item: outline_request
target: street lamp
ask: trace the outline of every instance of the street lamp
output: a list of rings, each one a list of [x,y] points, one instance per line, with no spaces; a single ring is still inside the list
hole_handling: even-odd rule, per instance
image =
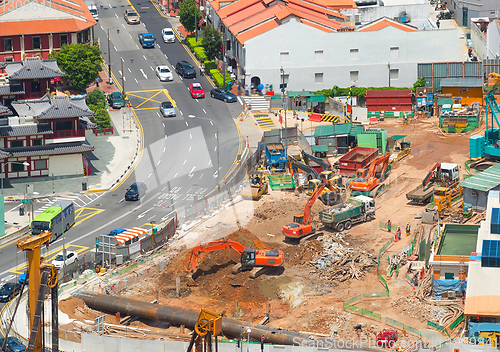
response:
[[[388,80],[389,85],[387,86],[391,87],[391,77],[390,73],[391,67],[389,61],[388,64],[387,63],[389,73]]]
[[[122,98],[125,99],[125,88],[124,67],[124,60],[130,58],[132,64],[133,60],[133,57],[131,56],[125,58],[121,57],[121,70],[122,88]]]
[[[217,177],[217,189],[220,189],[219,183],[220,179],[219,172],[220,174],[219,155],[219,129],[217,123],[213,120],[209,118],[201,117],[197,117],[193,115],[188,115],[189,118],[194,119],[194,118],[199,119],[207,120],[214,124],[217,130],[216,134],[217,144],[217,171],[216,169]]]
[[[249,339],[249,336],[252,330],[249,328],[247,330],[247,352],[249,352],[249,341],[250,343]]]
[[[110,29],[112,29],[117,28],[117,32],[118,34],[120,29],[115,26],[114,27],[108,28],[107,31],[108,50],[108,64],[109,80],[108,82],[110,85],[113,84],[112,78],[111,67],[110,46],[110,32],[109,34]]]
[[[286,112],[285,93],[285,75],[283,67],[281,67],[280,70],[282,77],[282,85],[281,89],[282,93],[282,102],[284,111],[285,125],[285,155],[287,161],[288,159],[288,152],[287,154],[288,139],[287,123]]]

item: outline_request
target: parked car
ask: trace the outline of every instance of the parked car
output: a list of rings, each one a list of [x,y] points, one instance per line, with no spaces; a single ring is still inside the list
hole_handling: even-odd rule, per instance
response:
[[[147,188],[145,184],[140,182],[136,182],[138,183],[133,183],[127,190],[125,195],[125,199],[126,201],[131,200],[138,200],[147,193]]]
[[[136,11],[132,10],[133,9],[129,9],[124,11],[124,18],[128,25],[129,24],[139,24],[140,22],[140,18]]]
[[[189,90],[191,94],[192,98],[203,98],[205,97],[205,93],[204,89],[200,83],[193,83],[189,85]]]
[[[160,81],[173,81],[173,75],[168,66],[157,66],[155,72]]]
[[[14,298],[20,291],[21,289],[21,285],[17,283],[5,283],[0,289],[0,302],[7,302]]]
[[[164,42],[167,43],[174,43],[175,41],[175,36],[173,31],[172,28],[163,28],[162,31],[162,37]]]
[[[7,338],[7,341],[5,347],[5,352],[22,352],[26,351],[26,346],[17,338],[12,336]],[[5,338],[0,338],[0,347],[3,345]]]
[[[160,106],[160,110],[163,117],[174,117],[176,116],[176,112],[175,108],[171,102],[169,101],[165,101],[167,102],[162,102]]]
[[[181,61],[176,64],[175,69],[178,74],[184,78],[196,78],[196,72],[193,66],[187,62],[185,61]]]
[[[115,109],[120,109],[120,108],[125,106],[124,101],[124,100],[121,93],[119,92],[114,92],[108,95],[108,102],[111,107]]]
[[[236,102],[237,100],[237,96],[231,92],[226,89],[219,88],[215,88],[211,90],[210,95],[212,98],[216,98],[217,99],[222,100],[225,102]]]
[[[78,261],[78,253],[76,252],[70,251],[66,251],[66,261],[64,261],[64,259],[63,252],[60,252],[52,262],[56,269],[60,269],[64,267],[62,266],[67,266],[74,263]]]

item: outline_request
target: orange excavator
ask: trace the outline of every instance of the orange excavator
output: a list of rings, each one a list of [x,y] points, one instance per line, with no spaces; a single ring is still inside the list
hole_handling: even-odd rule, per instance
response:
[[[311,209],[314,204],[321,194],[325,187],[329,188],[333,192],[337,192],[334,186],[330,184],[327,180],[323,178],[320,185],[315,189],[307,203],[302,214],[295,215],[292,223],[282,226],[282,232],[286,238],[296,240],[308,235],[313,234],[315,231],[311,223]]]
[[[370,164],[369,168],[358,169],[356,172],[356,176],[350,183],[350,187],[352,191],[371,192],[375,190],[376,188],[381,186],[381,182],[385,180],[388,175],[389,167],[389,163],[390,153],[386,153],[386,154],[379,157]],[[380,172],[377,172],[377,166],[381,166]]]
[[[238,242],[230,240],[220,240],[211,242],[201,243],[192,249],[190,259],[188,265],[188,276],[192,278],[193,273],[202,252],[209,252],[226,249],[233,249],[241,256],[240,263],[233,266],[232,273],[235,274],[245,270],[251,270],[250,274],[250,278],[255,278],[263,274],[269,273],[283,266],[284,260],[284,255],[283,251],[274,249],[270,250],[264,250],[249,248],[247,248]]]

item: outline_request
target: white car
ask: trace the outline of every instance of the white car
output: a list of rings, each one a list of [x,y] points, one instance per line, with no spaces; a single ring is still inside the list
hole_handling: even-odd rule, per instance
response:
[[[168,66],[157,66],[155,72],[160,81],[173,81],[173,75]]]
[[[63,252],[60,252],[52,262],[56,269],[60,269],[73,263],[78,261],[78,253],[76,252],[70,251],[66,251],[66,261],[64,266],[64,261]]]
[[[162,31],[162,37],[164,42],[167,43],[174,43],[175,41],[175,36],[173,31],[172,28],[163,28]]]

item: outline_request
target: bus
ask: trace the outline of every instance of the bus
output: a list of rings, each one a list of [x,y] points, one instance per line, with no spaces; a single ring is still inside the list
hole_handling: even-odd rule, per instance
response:
[[[51,243],[55,241],[60,235],[69,230],[75,223],[74,206],[71,201],[57,201],[33,219],[30,225],[33,235],[37,235],[44,232],[52,232],[53,236],[49,241]]]

